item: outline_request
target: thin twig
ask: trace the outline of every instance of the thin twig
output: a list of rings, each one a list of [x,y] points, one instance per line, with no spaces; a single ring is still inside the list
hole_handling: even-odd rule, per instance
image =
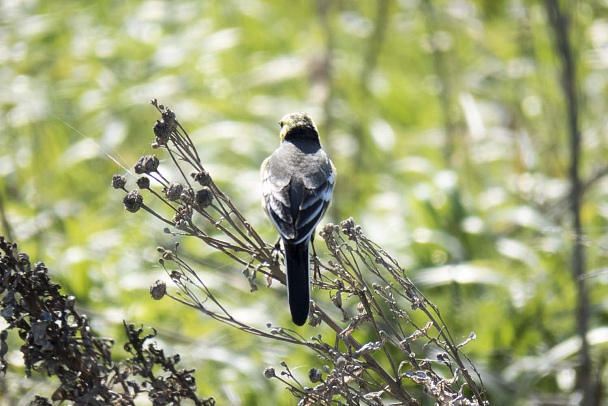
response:
[[[555,39],[555,46],[561,62],[562,74],[561,82],[567,111],[567,120],[570,145],[570,164],[568,173],[571,187],[570,196],[570,209],[575,237],[572,249],[572,273],[578,290],[577,313],[576,317],[579,337],[581,341],[580,362],[577,378],[577,387],[583,392],[582,406],[593,406],[597,404],[592,379],[593,374],[589,343],[587,337],[589,326],[589,300],[586,280],[582,277],[586,272],[584,245],[579,243],[582,230],[581,209],[583,189],[583,183],[580,176],[581,144],[581,135],[579,125],[579,107],[576,70],[575,60],[569,38],[569,31],[571,20],[561,11],[558,0],[545,0],[545,6],[550,24],[553,30]]]

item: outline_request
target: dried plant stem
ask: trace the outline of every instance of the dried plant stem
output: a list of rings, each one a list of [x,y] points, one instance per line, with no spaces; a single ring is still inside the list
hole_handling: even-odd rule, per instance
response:
[[[411,386],[418,387],[441,405],[485,405],[483,386],[479,374],[474,380],[469,370],[477,371],[462,352],[462,347],[474,338],[473,334],[463,344],[455,342],[437,309],[414,285],[395,259],[366,237],[350,218],[339,226],[327,225],[320,234],[329,249],[331,259],[326,262],[314,256],[312,261],[316,269],[325,271],[314,283],[320,290],[327,291],[342,315],[341,322],[331,316],[326,304],[313,302],[310,324],[319,329],[319,335],[308,340],[293,330],[268,324],[269,332],[237,319],[208,287],[192,266],[179,255],[177,243],[174,250],[159,248],[162,255],[161,263],[177,289],[176,293],[156,290],[156,299],[166,295],[184,305],[197,310],[219,323],[262,338],[305,347],[333,366],[324,372],[313,368],[308,374],[312,382],[318,384],[311,388],[303,387],[284,361],[281,380],[294,395],[302,399],[302,404],[380,405],[383,394],[405,405],[420,405],[419,401],[411,392]],[[152,145],[167,149],[172,156],[171,163],[180,167],[181,182],[162,181],[163,193],[152,192],[150,196],[163,201],[174,212],[171,220],[164,218],[178,231],[173,234],[198,238],[211,248],[225,253],[230,260],[245,268],[243,273],[254,291],[258,273],[264,275],[268,284],[274,279],[285,284],[285,275],[281,270],[277,250],[263,240],[228,197],[223,193],[206,172],[186,131],[177,121],[173,112],[153,101],[164,119],[155,126],[156,142]],[[141,171],[158,173],[157,159],[148,155],[137,162]],[[150,210],[138,193],[129,192],[132,196],[125,204],[131,212],[141,207]],[[357,315],[351,316],[352,306],[343,306],[342,294],[357,302]],[[409,315],[415,311],[426,320],[424,327],[418,326]],[[439,354],[437,359],[416,355],[431,347]],[[195,170],[193,174],[194,184],[189,182],[181,165],[188,165]],[[362,342],[355,336],[360,333],[365,337],[375,337],[372,341]],[[222,237],[211,237],[206,228],[214,228]],[[271,368],[264,373],[269,378],[278,378]],[[465,386],[473,395],[469,400],[463,392]],[[191,188],[197,182],[203,188],[197,191]],[[148,181],[139,179],[138,184],[149,185]],[[176,268],[167,268],[170,261]],[[119,188],[126,191],[121,180]],[[155,282],[156,289],[163,283]],[[442,374],[435,369],[446,369]]]
[[[557,0],[545,0],[545,6],[549,20],[555,36],[555,45],[561,62],[564,99],[566,105],[570,152],[569,178],[571,187],[570,194],[570,208],[575,236],[572,247],[572,260],[571,265],[578,292],[577,311],[578,334],[581,340],[580,363],[577,376],[577,387],[583,394],[582,406],[593,406],[599,403],[599,399],[595,399],[595,392],[593,378],[593,368],[587,336],[589,329],[589,298],[587,282],[583,277],[586,272],[584,245],[580,243],[582,235],[581,205],[584,186],[580,176],[581,144],[581,135],[579,125],[579,108],[575,59],[569,38],[569,28],[572,23],[562,11]]]

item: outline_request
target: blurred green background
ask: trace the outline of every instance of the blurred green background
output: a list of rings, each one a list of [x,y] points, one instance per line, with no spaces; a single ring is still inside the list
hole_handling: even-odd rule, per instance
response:
[[[575,404],[576,330],[576,285],[570,270],[570,255],[575,235],[567,209],[569,152],[565,105],[560,85],[560,56],[556,53],[545,10],[540,2],[519,0],[278,1],[82,1],[0,0],[0,188],[3,235],[13,239],[35,261],[44,261],[66,294],[73,294],[99,334],[121,340],[122,320],[156,327],[165,352],[182,354],[182,367],[196,368],[199,393],[232,405],[296,404],[280,383],[263,378],[263,368],[287,358],[299,377],[322,364],[313,354],[253,338],[222,327],[168,299],[152,302],[147,287],[165,275],[156,262],[158,244],[170,247],[176,240],[162,232],[163,225],[142,211],[134,215],[123,210],[121,193],[109,187],[113,173],[127,174],[132,189],[135,178],[127,172],[142,154],[156,153],[162,161],[169,157],[150,148],[157,111],[147,103],[152,97],[171,107],[198,147],[206,168],[269,243],[277,237],[260,208],[259,164],[279,145],[277,120],[290,111],[308,111],[316,120],[324,146],[338,169],[338,184],[326,221],[337,222],[352,215],[368,235],[399,260],[424,294],[439,307],[454,336],[464,339],[474,330],[478,339],[464,348],[482,375],[492,405]],[[608,227],[608,182],[604,178],[607,152],[608,2],[590,1],[562,2],[569,17],[581,96],[582,177],[594,180],[586,190],[582,216],[591,301],[590,338],[595,374],[607,383],[608,329]],[[196,241],[179,240],[187,251],[200,260],[201,274],[235,315],[261,327],[268,321],[289,326],[284,287],[263,288],[252,295],[242,273]],[[40,375],[25,381],[17,348],[13,347],[2,403],[53,393],[53,384]],[[304,327],[303,336],[316,334],[314,328]]]

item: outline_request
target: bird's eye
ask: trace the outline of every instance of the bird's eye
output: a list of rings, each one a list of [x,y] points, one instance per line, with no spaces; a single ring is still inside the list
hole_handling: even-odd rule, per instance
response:
[[[282,128],[284,124],[282,120],[277,123],[280,125],[281,129]]]

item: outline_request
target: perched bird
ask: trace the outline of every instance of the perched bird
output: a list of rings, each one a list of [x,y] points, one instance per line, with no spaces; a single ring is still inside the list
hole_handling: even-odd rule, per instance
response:
[[[332,197],[336,174],[336,169],[321,147],[318,131],[311,117],[305,113],[292,113],[284,116],[279,122],[281,144],[263,163],[261,168],[263,196],[262,201],[263,208],[279,232],[283,243],[287,274],[288,297],[292,319],[296,325],[301,326],[306,322],[309,313],[310,291],[309,268],[309,246],[316,227],[325,213]]]

